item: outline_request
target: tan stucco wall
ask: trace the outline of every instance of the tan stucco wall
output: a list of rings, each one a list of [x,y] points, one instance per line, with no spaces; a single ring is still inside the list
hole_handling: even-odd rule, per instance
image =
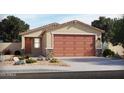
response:
[[[51,48],[55,47],[53,46],[54,44],[53,45],[54,39],[53,35],[56,34],[69,34],[82,35],[80,34],[85,35],[95,35],[96,37],[96,42],[98,37],[101,38],[101,32],[97,31],[84,27],[76,26],[76,27],[73,25],[74,26],[70,25],[72,26],[67,26],[63,28],[52,31],[46,33],[47,35],[47,43],[46,41],[47,44],[46,45],[48,49]],[[100,48],[100,44],[102,43],[98,42],[96,45],[96,48]]]
[[[108,45],[108,48],[115,52],[115,53],[120,55],[124,55],[124,48],[120,45],[113,46],[110,42]]]
[[[6,49],[8,49],[13,52],[17,50],[21,50],[21,43],[0,43],[0,50],[1,52]]]

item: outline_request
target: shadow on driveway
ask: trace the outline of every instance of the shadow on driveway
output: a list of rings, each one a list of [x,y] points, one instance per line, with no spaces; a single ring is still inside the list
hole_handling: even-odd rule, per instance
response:
[[[106,58],[67,58],[65,59],[60,59],[62,60],[72,62],[94,62],[107,61],[111,59]]]
[[[84,63],[88,63],[96,65],[110,65],[108,66],[113,65],[120,65],[120,66],[124,65],[124,60],[118,59],[102,58],[70,58],[66,59],[60,59],[67,62],[77,62]]]
[[[110,65],[108,66],[113,65],[116,66],[114,65],[120,66],[124,66],[124,60],[115,60],[117,61],[113,60],[109,60],[111,61],[107,61],[97,62],[96,65]]]

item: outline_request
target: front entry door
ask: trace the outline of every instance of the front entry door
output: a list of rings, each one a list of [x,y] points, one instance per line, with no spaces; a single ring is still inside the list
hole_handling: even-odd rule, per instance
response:
[[[32,42],[32,38],[28,37],[26,37],[25,40],[25,53],[27,54],[31,54]]]

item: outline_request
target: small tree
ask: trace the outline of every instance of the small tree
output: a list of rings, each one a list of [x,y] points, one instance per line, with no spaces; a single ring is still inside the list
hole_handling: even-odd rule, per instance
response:
[[[29,25],[27,24],[22,20],[14,16],[7,16],[7,18],[3,19],[0,23],[0,33],[3,37],[3,39],[6,43],[8,41],[9,42],[13,42],[11,41],[16,40],[20,41],[20,38],[19,33],[29,29]]]
[[[118,45],[119,44],[123,46],[124,48],[124,17],[115,21],[113,29],[114,33],[113,39],[110,41],[114,44],[112,45]]]
[[[103,42],[107,41],[105,42],[110,42],[114,45],[116,45],[121,44],[124,48],[124,17],[123,17],[119,19],[116,18],[112,19],[103,17],[99,17],[99,20],[95,20],[92,22],[92,26],[99,28],[106,31],[104,32],[106,33],[103,33],[102,38]]]
[[[112,39],[113,35],[112,28],[114,24],[114,20],[109,18],[101,17],[99,17],[99,20],[95,20],[92,22],[92,26],[96,27],[105,31],[106,32],[102,34],[102,41],[104,42],[108,42]]]

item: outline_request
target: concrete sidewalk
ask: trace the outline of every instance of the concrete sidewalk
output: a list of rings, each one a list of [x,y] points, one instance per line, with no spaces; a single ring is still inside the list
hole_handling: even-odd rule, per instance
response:
[[[6,66],[0,67],[0,73],[38,73],[51,72],[63,72],[68,71],[68,67],[52,66],[26,66],[20,65],[22,66]]]

